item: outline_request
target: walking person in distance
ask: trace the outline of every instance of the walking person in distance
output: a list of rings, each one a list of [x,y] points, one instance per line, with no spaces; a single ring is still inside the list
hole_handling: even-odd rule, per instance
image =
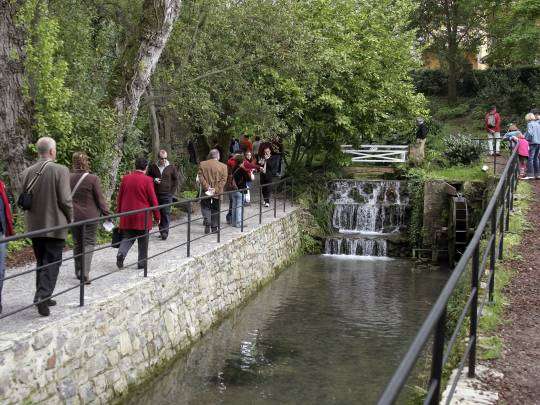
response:
[[[123,177],[121,183],[117,199],[117,212],[120,213],[158,206],[157,199],[154,188],[154,183],[147,173],[148,161],[144,158],[137,158],[135,161],[135,171]],[[136,238],[138,247],[138,269],[143,269],[147,259],[148,237],[148,233],[152,228],[152,213],[156,223],[159,223],[160,217],[159,210],[141,212],[121,217],[119,228],[122,234],[122,240],[119,247],[117,257],[117,268],[123,268],[125,259]]]
[[[6,237],[12,236],[14,234],[12,217],[10,205],[6,190],[5,184],[0,180],[0,240]],[[0,242],[0,315],[2,312],[2,295],[3,283],[5,275],[5,270],[7,251],[7,243]]]
[[[102,215],[107,217],[110,213],[105,198],[102,191],[99,178],[95,175],[90,173],[90,164],[88,156],[83,152],[75,152],[72,156],[72,172],[70,178],[71,193],[72,197],[74,218],[75,222],[96,218]],[[86,284],[90,284],[89,277],[94,249],[96,244],[97,232],[99,221],[84,225],[84,235],[82,226],[72,228],[72,234],[74,243],[75,269],[75,275],[79,280],[83,279]],[[80,256],[83,251],[83,246],[85,252],[84,257]],[[83,261],[84,263],[84,275],[83,272]]]
[[[223,191],[228,175],[227,165],[220,162],[220,155],[218,149],[211,149],[207,160],[200,163],[197,176],[202,190],[202,197],[206,197],[201,200],[201,209],[204,220],[206,234],[210,233],[210,228],[213,232],[217,232],[219,224],[220,196]]]
[[[37,162],[25,170],[22,174],[22,194],[31,196],[30,206],[25,206],[26,231],[30,232],[48,228],[68,225],[72,220],[73,212],[70,183],[70,174],[68,168],[55,162],[57,152],[55,140],[46,136],[37,140],[36,147],[39,158]],[[62,255],[67,235],[67,229],[46,232],[37,237],[31,238],[38,269],[36,273],[36,291],[34,299],[40,315],[49,316],[50,312],[49,307],[57,304],[50,298],[54,291],[62,259]]]
[[[158,154],[158,162],[149,166],[148,170],[148,174],[153,180],[156,194],[159,205],[170,204],[172,203],[178,186],[179,178],[177,168],[168,161],[168,156],[167,151],[162,149]],[[160,208],[160,220],[159,224],[160,236],[161,240],[166,240],[169,233],[171,206]]]
[[[501,120],[500,116],[497,111],[496,106],[492,106],[488,112],[485,117],[485,127],[488,134],[488,143],[489,147],[490,155],[494,154],[498,156],[500,155],[500,142]]]

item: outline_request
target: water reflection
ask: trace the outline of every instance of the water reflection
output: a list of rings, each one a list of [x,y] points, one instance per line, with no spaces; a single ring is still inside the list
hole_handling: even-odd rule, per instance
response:
[[[438,271],[414,271],[408,261],[371,261],[343,259],[330,256],[312,256],[303,258],[260,292],[246,305],[236,311],[217,327],[213,329],[184,356],[128,403],[135,404],[266,404],[331,403],[340,404],[356,402],[373,403],[401,358],[446,279],[446,273]]]

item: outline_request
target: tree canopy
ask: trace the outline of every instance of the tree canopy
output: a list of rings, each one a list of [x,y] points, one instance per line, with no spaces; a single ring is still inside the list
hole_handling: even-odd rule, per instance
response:
[[[130,168],[134,156],[151,153],[153,144],[158,141],[176,156],[183,155],[186,142],[193,139],[202,153],[216,141],[226,147],[232,137],[245,133],[266,138],[279,137],[286,143],[288,162],[294,166],[310,165],[321,154],[328,165],[335,161],[341,143],[404,141],[412,128],[414,116],[426,114],[424,97],[415,93],[409,72],[418,66],[414,32],[410,27],[410,17],[415,11],[415,2],[410,0],[248,0],[233,2],[222,0],[117,0],[112,2],[104,0],[19,0],[12,3],[12,27],[22,33],[24,41],[4,47],[11,58],[20,60],[24,67],[21,88],[24,98],[11,100],[19,104],[29,101],[30,132],[23,136],[22,160],[30,161],[33,143],[41,136],[50,135],[58,141],[59,161],[68,165],[72,151],[83,150],[90,155],[93,167],[112,192],[116,178]],[[16,72],[0,65],[16,88],[18,82]],[[11,128],[0,128],[2,142],[10,140]],[[16,169],[6,164],[9,174]]]

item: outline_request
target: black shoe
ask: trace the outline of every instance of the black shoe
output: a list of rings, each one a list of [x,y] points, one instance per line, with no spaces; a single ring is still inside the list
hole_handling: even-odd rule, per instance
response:
[[[164,241],[167,240],[168,236],[169,235],[160,235],[160,237],[159,235],[160,239]]]
[[[48,304],[44,301],[37,304],[38,312],[40,315],[45,317],[50,315],[50,312]]]
[[[122,269],[124,265],[124,255],[123,257],[120,253],[118,256],[117,254],[117,259],[116,264],[119,269]]]
[[[212,233],[217,233],[218,231],[218,227],[212,227]]]
[[[75,275],[78,280],[81,280],[80,274],[78,274],[76,273]]]
[[[204,232],[205,234],[209,234],[210,232],[210,226],[206,225],[205,228]]]
[[[46,302],[48,306],[53,306],[57,305],[57,302],[55,300],[51,299],[47,300]]]
[[[88,277],[84,277],[84,284],[86,285],[90,285],[91,283],[91,282]]]

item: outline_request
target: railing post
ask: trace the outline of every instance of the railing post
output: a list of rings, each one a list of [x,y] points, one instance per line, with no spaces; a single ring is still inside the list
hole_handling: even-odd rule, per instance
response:
[[[432,362],[430,384],[436,381],[436,387],[432,398],[429,403],[431,405],[438,405],[440,401],[442,372],[443,366],[444,345],[445,335],[446,313],[446,306],[438,321],[436,326],[433,345]]]
[[[148,214],[153,215],[152,211],[146,211],[144,212],[145,216],[144,233],[141,237],[145,238],[145,250],[144,265],[143,276],[147,278],[148,268],[148,253],[149,241],[148,220]],[[137,243],[138,244],[142,241],[138,240]]]
[[[187,253],[187,257],[190,257],[190,253],[191,245],[190,247],[191,239],[191,214],[192,206],[191,201],[188,201],[187,212],[187,240],[186,245]]]
[[[488,284],[489,302],[493,302],[493,291],[495,276],[496,249],[497,243],[497,207],[495,204],[491,217],[491,233],[494,237],[492,245],[490,251],[490,275],[488,280]]]
[[[478,314],[477,310],[478,306],[479,284],[480,260],[479,258],[480,254],[478,244],[473,252],[471,280],[471,294],[473,294],[470,311],[470,322],[469,339],[472,343],[469,355],[469,362],[468,375],[470,379],[475,376],[476,356],[477,332],[477,318]]]
[[[287,192],[287,179],[284,179],[286,180],[282,183],[283,185],[283,210],[284,214],[286,212],[286,208]]]
[[[221,237],[221,196],[218,196],[217,202],[218,206],[217,227],[217,243],[220,243]]]
[[[273,186],[274,205],[274,218],[278,217],[277,216],[277,185],[275,182]]]
[[[262,224],[262,213],[263,201],[262,186],[260,182],[259,183],[259,225]]]
[[[501,260],[503,259],[504,236],[505,232],[506,214],[506,208],[505,191],[503,187],[502,193],[497,204],[501,206],[501,216],[499,226],[499,250],[498,259]]]
[[[80,302],[79,304],[81,307],[84,306],[85,292],[85,272],[86,268],[85,263],[85,255],[86,247],[84,241],[85,241],[86,225],[83,225],[81,231],[80,235],[81,249],[81,254],[80,258],[81,262],[80,283]]]
[[[241,232],[245,231],[244,230],[244,202],[245,194],[242,193],[241,198]]]

